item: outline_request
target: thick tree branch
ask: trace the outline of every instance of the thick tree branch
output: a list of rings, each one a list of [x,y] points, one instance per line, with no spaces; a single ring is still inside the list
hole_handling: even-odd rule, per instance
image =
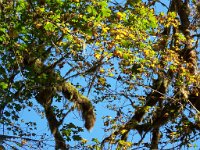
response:
[[[160,133],[159,128],[154,128],[152,132],[151,146],[151,149],[158,149],[158,146],[160,138]]]

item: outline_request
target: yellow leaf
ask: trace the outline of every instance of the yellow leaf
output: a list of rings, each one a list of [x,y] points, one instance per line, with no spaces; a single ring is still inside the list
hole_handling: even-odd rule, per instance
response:
[[[105,71],[102,67],[100,70],[100,73],[104,73]]]
[[[89,141],[88,140],[83,138],[82,140],[81,138],[81,143],[85,144]]]
[[[104,78],[99,78],[98,80],[101,85],[105,85],[106,81],[106,79]]]
[[[126,129],[122,129],[124,130],[121,130],[121,134],[123,134],[128,131]]]
[[[94,56],[96,59],[100,59],[101,58],[101,54],[95,53]]]
[[[103,33],[107,33],[107,31],[111,28],[107,27],[102,27],[102,29]]]
[[[121,20],[126,16],[126,14],[121,12],[117,12],[116,14],[118,19]]]
[[[118,40],[120,40],[121,39],[120,35],[117,35],[115,39]]]

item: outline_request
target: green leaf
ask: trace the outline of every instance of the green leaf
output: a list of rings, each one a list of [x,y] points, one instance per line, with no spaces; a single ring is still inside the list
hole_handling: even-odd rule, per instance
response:
[[[74,123],[69,123],[68,125],[67,123],[67,128],[76,128],[78,127],[73,124]]]
[[[8,88],[8,84],[4,82],[0,82],[0,88],[4,90]]]
[[[45,30],[48,31],[54,31],[56,29],[55,25],[48,21],[47,21],[45,25],[44,26]]]
[[[102,1],[98,3],[103,7],[107,7],[108,5],[109,4],[105,1]]]
[[[88,6],[86,9],[86,10],[88,13],[92,13],[92,6]]]
[[[82,140],[82,137],[79,135],[74,135],[72,136],[73,140],[78,141]]]
[[[7,111],[4,112],[5,116],[9,117],[9,116],[12,114]]]
[[[97,138],[92,138],[92,141],[96,143],[100,143],[99,142]]]
[[[105,17],[109,17],[111,14],[111,10],[108,8],[102,8],[102,16]]]
[[[63,135],[66,135],[64,136],[69,137],[71,134],[72,130],[70,129],[66,129],[68,130],[64,130],[62,131]]]

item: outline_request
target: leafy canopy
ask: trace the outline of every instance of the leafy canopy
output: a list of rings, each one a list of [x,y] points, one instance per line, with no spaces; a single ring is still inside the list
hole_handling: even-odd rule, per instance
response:
[[[143,147],[154,149],[167,147],[180,148],[184,146],[192,146],[199,138],[200,83],[198,46],[199,30],[199,21],[198,2],[193,1],[171,0],[169,4],[164,1],[132,1],[128,0],[123,4],[115,1],[105,0],[36,0],[28,1],[20,0],[11,1],[1,0],[0,5],[0,64],[0,107],[1,115],[0,119],[3,130],[1,136],[3,140],[3,147],[27,148],[42,147],[49,143],[45,139],[45,134],[38,138],[37,133],[37,120],[27,122],[21,118],[21,112],[28,110],[35,110],[41,118],[46,118],[51,133],[54,138],[56,149],[82,148],[91,149],[109,149],[113,145],[119,149],[125,149]],[[85,128],[89,130],[94,126],[96,119],[104,122],[103,130],[107,136],[104,140],[93,138],[90,143],[80,134],[85,129],[70,121],[69,113],[77,109],[85,124]],[[104,111],[112,111],[111,115],[107,115],[99,119],[100,112],[94,110],[103,103],[106,107]],[[157,12],[157,5],[168,8],[167,12]],[[8,139],[14,139],[13,142],[6,143]],[[76,140],[77,144],[69,145]],[[131,137],[138,135],[136,139]],[[151,135],[150,140],[147,135]]]

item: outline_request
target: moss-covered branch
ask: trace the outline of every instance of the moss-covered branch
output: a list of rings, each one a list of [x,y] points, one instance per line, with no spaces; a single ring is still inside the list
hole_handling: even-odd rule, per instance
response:
[[[62,92],[65,97],[66,98],[71,101],[75,103],[78,110],[81,111],[82,117],[84,119],[85,123],[85,127],[89,130],[93,127],[96,119],[95,116],[92,104],[87,97],[86,97],[79,93],[77,89],[74,86],[68,82],[65,82],[67,83],[63,84]]]

